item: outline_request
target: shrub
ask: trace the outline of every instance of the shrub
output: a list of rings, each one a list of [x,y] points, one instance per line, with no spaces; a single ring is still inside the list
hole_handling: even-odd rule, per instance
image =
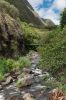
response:
[[[4,59],[0,59],[0,74],[3,74],[7,72],[7,68],[6,59],[2,58]]]
[[[8,71],[12,71],[13,70],[15,66],[14,65],[15,61],[12,59],[7,59],[7,61],[6,62]]]
[[[61,22],[60,20],[61,28],[63,28],[66,24],[66,9],[65,7],[61,15]]]
[[[19,65],[20,70],[21,69],[25,67],[30,67],[31,65],[30,60],[28,58],[24,57],[20,57],[18,61]]]
[[[57,29],[53,31],[48,33],[48,38],[44,39],[42,43],[43,43],[43,45],[39,47],[39,51],[42,57],[42,59],[41,64],[42,68],[46,69],[52,72],[52,73],[56,73],[58,69],[60,69],[64,67],[63,64],[66,64],[66,54],[65,56],[66,52],[66,30],[65,32],[66,28],[64,28],[62,32],[60,29]]]
[[[25,23],[27,22],[22,22],[21,24],[24,35],[25,45],[26,45],[26,49],[31,50],[35,50],[39,43],[39,42],[41,35],[45,32],[43,30],[30,26],[30,24]]]
[[[16,7],[15,7],[9,3],[3,0],[0,0],[0,10],[3,11],[7,12],[9,14],[13,17],[15,18],[19,16],[19,13]]]
[[[4,76],[1,72],[0,75],[0,81],[4,80]]]

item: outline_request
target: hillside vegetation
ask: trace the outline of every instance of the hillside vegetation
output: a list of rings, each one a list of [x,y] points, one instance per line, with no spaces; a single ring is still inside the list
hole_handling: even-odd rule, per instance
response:
[[[60,82],[60,86],[58,87],[63,87],[64,85],[65,94],[66,92],[66,8],[65,8],[60,17],[60,25],[56,26],[55,25],[51,20],[47,19],[40,18],[40,17],[34,10],[27,0],[0,0],[0,81],[3,81],[6,73],[16,72],[20,72],[20,74],[21,74],[24,67],[28,68],[31,67],[31,63],[29,59],[29,58],[32,59],[31,56],[35,57],[33,50],[37,52],[38,52],[36,56],[39,58],[37,59],[41,58],[40,59],[39,63],[35,66],[38,66],[40,69],[38,70],[42,71],[43,69],[43,71],[51,73],[51,75],[50,76],[54,75],[56,79],[58,79],[58,86]],[[53,78],[53,77],[49,77],[49,79],[52,83],[50,84],[53,85],[55,84],[51,81]],[[45,74],[43,73],[42,72],[39,76],[41,77],[42,74]],[[29,72],[32,73],[31,69],[26,69],[31,71]],[[28,56],[26,56],[26,53],[28,53]],[[40,55],[40,57],[37,55],[41,54]],[[36,70],[37,69],[35,69],[34,74]],[[45,80],[48,78],[46,77],[44,78],[46,78]],[[31,49],[31,53],[30,51]],[[34,70],[33,68],[32,70]],[[41,68],[42,70],[40,70]],[[55,81],[57,82],[57,80]],[[35,75],[36,77],[36,74]]]
[[[13,6],[14,5],[9,5],[11,4],[2,0],[0,0],[0,55],[1,55],[9,57],[16,57],[20,52],[20,50],[23,51],[23,36],[20,24],[19,15],[19,11],[17,10],[18,9]]]
[[[45,27],[49,27],[50,26],[50,27],[55,27],[55,24],[52,21],[49,21],[49,22],[48,21],[45,21],[42,18],[40,18],[40,16],[35,11],[32,7],[27,0],[5,0],[11,3],[11,4],[13,4],[14,6],[17,7],[20,13],[20,19],[21,19],[21,21],[26,22],[29,24],[29,23],[33,24],[34,27],[38,27],[38,28],[45,28]],[[47,19],[48,20],[48,19]],[[47,22],[48,22],[48,23]],[[51,24],[51,25],[50,24]]]
[[[66,80],[66,8],[65,8],[62,13],[61,16],[61,20],[60,21],[61,27],[59,26],[55,29],[50,32],[47,32],[46,37],[45,35],[41,38],[40,43],[42,43],[42,47],[41,44],[38,49],[41,55],[42,59],[40,62],[40,66],[45,70],[48,70],[49,71],[59,79],[63,82],[65,82]]]

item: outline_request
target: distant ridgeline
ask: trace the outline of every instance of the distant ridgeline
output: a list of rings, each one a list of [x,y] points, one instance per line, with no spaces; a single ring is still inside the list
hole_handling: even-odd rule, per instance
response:
[[[47,19],[47,20],[40,18],[40,17],[34,10],[27,0],[5,0],[7,1],[14,5],[16,6],[14,7],[17,7],[20,13],[20,19],[25,22],[30,23],[34,24],[33,25],[33,26],[41,28],[50,28],[55,27],[55,25],[52,21]]]

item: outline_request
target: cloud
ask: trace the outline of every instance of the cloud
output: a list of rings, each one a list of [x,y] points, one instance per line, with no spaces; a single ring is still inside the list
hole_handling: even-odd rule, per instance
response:
[[[41,4],[42,4],[44,0],[28,0],[29,3],[35,8],[36,8]]]
[[[59,15],[54,12],[52,8],[50,9],[42,9],[44,8],[40,9],[41,10],[37,11],[40,16],[41,17],[47,19],[51,19],[55,24],[59,24]]]
[[[66,0],[55,0],[54,3],[54,7],[55,7],[60,10],[64,9],[66,6]]]
[[[28,0],[30,3],[40,16],[40,17],[50,19],[56,24],[59,24],[60,20],[60,14],[62,10],[66,7],[66,0],[53,0],[53,3],[51,2],[52,0]],[[44,2],[47,1],[48,4],[51,3],[51,6],[47,8],[46,5],[44,8],[43,3],[46,3]],[[39,6],[42,5],[42,7]],[[36,9],[39,8],[40,7],[40,9]],[[46,4],[44,4],[44,5],[45,5]]]

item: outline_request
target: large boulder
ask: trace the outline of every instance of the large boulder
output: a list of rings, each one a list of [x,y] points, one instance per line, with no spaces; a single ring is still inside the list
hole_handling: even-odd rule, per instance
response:
[[[21,78],[19,75],[18,80],[16,84],[18,88],[22,88],[23,87],[32,85],[34,81],[34,76],[30,74],[24,74]]]
[[[64,95],[64,93],[58,89],[54,89],[50,92],[49,96],[49,100],[66,100],[66,95]]]
[[[13,82],[13,78],[10,76],[8,77],[7,77],[5,82],[2,82],[2,86],[5,86],[11,84]]]

